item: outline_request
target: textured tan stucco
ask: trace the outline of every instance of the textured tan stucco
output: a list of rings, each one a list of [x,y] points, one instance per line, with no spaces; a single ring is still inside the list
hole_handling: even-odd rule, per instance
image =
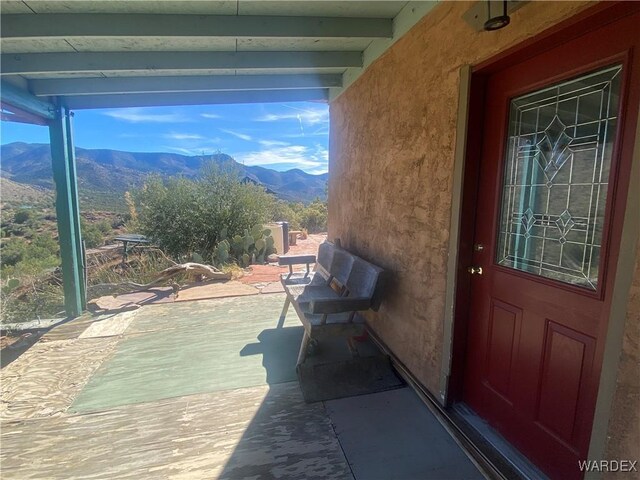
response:
[[[617,376],[616,385],[608,431],[607,444],[605,459],[612,460],[640,460],[640,241],[637,247],[634,278],[630,292],[624,329],[623,344]],[[636,473],[619,473],[606,475],[605,478],[615,478],[636,479],[640,478],[640,465]]]
[[[576,2],[530,2],[514,13],[510,27],[496,32],[476,32],[461,19],[474,2],[442,2],[365,72],[350,88],[331,104],[329,208],[329,237],[340,238],[346,247],[384,267],[393,274],[380,311],[367,317],[374,330],[411,371],[433,394],[437,395],[442,358],[443,327],[452,188],[460,67],[466,64],[477,64],[584,9],[590,3]]]

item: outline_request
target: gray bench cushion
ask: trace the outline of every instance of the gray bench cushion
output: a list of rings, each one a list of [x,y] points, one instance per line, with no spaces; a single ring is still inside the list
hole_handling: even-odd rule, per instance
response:
[[[332,299],[339,298],[339,294],[329,286],[325,284],[326,285],[289,285],[285,286],[285,290],[291,301],[295,302],[301,305],[307,304],[313,300],[324,299]]]
[[[346,284],[349,297],[373,297],[378,280],[381,273],[382,269],[355,256]]]
[[[280,274],[281,282],[284,286],[291,285],[327,285],[327,278],[323,272],[312,272],[308,274],[304,272],[297,272],[291,275],[287,274]]]
[[[282,275],[282,281],[288,298],[293,304],[305,328],[319,333],[324,328],[335,332],[342,325],[349,330],[349,324],[358,324],[353,327],[362,327],[363,317],[355,315],[355,311],[365,310],[371,307],[376,288],[382,269],[329,242],[319,245],[316,268],[313,274],[296,273],[292,275]],[[336,283],[333,288],[329,283]]]
[[[330,269],[329,271],[331,276],[337,280],[342,285],[346,285],[355,257],[347,251],[340,249],[335,249]]]

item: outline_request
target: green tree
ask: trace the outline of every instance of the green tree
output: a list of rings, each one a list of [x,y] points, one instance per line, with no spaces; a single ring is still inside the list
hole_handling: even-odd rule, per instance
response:
[[[321,199],[316,199],[310,204],[302,209],[299,214],[301,228],[306,228],[309,233],[315,233],[326,232],[327,228],[327,217],[328,219],[327,203],[320,200]]]
[[[299,213],[304,207],[303,203],[297,204],[291,203],[281,200],[274,201],[273,211],[271,220],[275,222],[282,221],[288,221],[290,230],[298,230],[301,228],[300,223],[300,217]]]
[[[158,176],[151,177],[142,188],[136,191],[134,195],[139,206],[137,213],[141,231],[169,253],[173,255],[183,255],[196,252],[209,259],[214,248],[221,239],[221,234],[224,230],[229,237],[243,232],[255,225],[261,225],[269,221],[273,211],[274,198],[260,186],[240,182],[238,171],[226,166],[207,164],[197,179],[173,178],[165,180]]]

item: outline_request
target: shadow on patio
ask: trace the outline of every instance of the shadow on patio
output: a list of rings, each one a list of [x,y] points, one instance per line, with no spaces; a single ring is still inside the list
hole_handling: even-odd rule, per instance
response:
[[[482,478],[481,474],[411,390],[406,387],[380,393],[311,404],[304,403],[294,372],[302,330],[294,313],[287,317],[284,328],[275,329],[284,299],[283,294],[258,294],[240,297],[147,306],[102,320],[82,317],[48,332],[36,345],[2,371],[2,469],[7,478],[342,478],[346,479],[429,478]]]

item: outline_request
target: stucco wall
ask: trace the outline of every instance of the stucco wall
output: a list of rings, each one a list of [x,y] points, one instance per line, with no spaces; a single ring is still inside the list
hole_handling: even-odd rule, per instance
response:
[[[331,103],[329,211],[329,237],[341,239],[344,245],[393,272],[380,313],[367,315],[373,329],[431,392],[437,396],[442,353],[446,271],[452,197],[452,181],[460,66],[467,64],[477,64],[588,7],[588,2],[530,2],[512,15],[512,24],[506,29],[491,33],[475,33],[461,18],[472,2],[448,2],[439,5],[373,65],[341,96]],[[640,440],[640,247],[639,243],[633,284],[629,302],[605,459],[638,459]]]
[[[367,317],[372,328],[430,391],[437,396],[442,352],[447,254],[448,250],[460,67],[466,64],[477,64],[584,9],[588,2],[530,2],[514,13],[510,27],[496,32],[476,32],[461,18],[474,2],[444,2],[438,5],[364,73],[350,88],[331,104],[329,208],[329,237],[341,239],[344,245],[393,273],[380,311]]]
[[[608,439],[605,458],[611,460],[640,460],[640,241],[637,247],[634,278],[630,292],[624,331],[623,344],[617,376],[616,385],[608,431]],[[640,471],[633,474],[625,473],[609,474],[605,478],[640,478]]]

